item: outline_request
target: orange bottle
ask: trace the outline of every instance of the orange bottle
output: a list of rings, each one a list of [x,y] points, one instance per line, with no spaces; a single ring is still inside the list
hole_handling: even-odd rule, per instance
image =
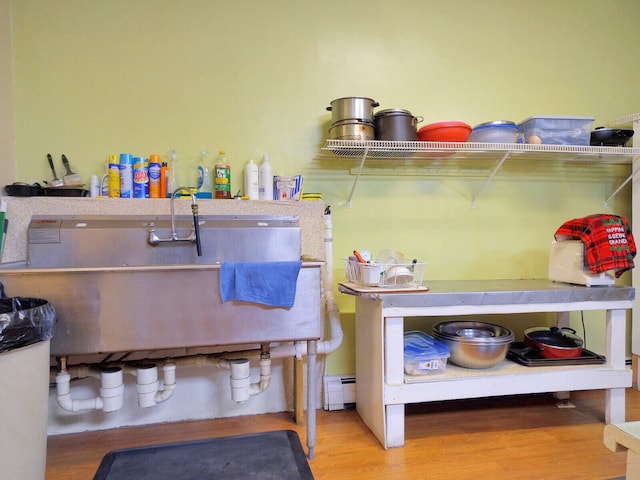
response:
[[[160,198],[166,198],[167,196],[167,180],[168,182],[167,175],[168,167],[166,162],[162,162],[160,172]]]
[[[149,175],[149,198],[161,198],[161,170],[160,155],[154,154],[149,157],[148,177]]]

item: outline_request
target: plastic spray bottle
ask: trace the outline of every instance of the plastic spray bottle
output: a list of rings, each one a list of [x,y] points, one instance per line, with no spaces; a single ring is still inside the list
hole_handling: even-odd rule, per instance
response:
[[[170,196],[173,194],[174,190],[180,186],[178,183],[177,166],[177,155],[175,150],[172,150],[170,154],[170,159],[169,170],[167,178],[167,195]]]
[[[258,168],[251,158],[247,163],[244,169],[244,195],[249,198],[249,200],[259,200],[258,175]]]
[[[207,161],[206,156],[210,153],[206,150],[201,150],[201,162],[197,168],[198,172],[197,187],[197,193],[198,197],[203,198],[211,198],[212,196],[211,179],[210,170],[207,165]]]
[[[95,198],[100,197],[101,193],[100,182],[97,175],[92,175],[90,181],[90,197]]]
[[[273,172],[271,164],[268,161],[268,156],[264,154],[262,162],[259,168],[258,178],[259,194],[259,200],[273,200]]]

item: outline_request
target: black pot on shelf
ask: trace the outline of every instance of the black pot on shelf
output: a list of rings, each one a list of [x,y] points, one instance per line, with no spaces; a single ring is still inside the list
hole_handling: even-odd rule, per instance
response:
[[[414,116],[410,111],[399,109],[389,109],[380,111],[375,114],[375,134],[377,140],[392,141],[418,141],[417,130],[417,124],[423,121],[423,118]]]
[[[634,130],[598,127],[591,132],[590,143],[591,146],[608,146],[621,147],[625,146],[634,134]]]
[[[42,188],[39,183],[29,184],[22,182],[16,182],[10,185],[6,185],[4,188],[8,196],[26,197],[37,196],[42,195]]]

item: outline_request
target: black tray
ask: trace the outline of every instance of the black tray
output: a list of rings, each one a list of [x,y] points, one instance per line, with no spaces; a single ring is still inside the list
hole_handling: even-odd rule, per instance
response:
[[[508,359],[525,366],[533,367],[540,366],[553,366],[576,365],[601,364],[606,363],[606,357],[596,354],[584,348],[580,357],[570,358],[545,358],[536,353],[530,353],[523,354],[522,352],[526,347],[523,342],[513,342],[510,346],[507,356]]]

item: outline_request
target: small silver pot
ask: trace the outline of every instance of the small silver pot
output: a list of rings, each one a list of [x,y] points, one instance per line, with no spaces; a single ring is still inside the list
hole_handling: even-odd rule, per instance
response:
[[[374,108],[379,106],[379,103],[370,98],[362,97],[344,97],[330,101],[330,106],[326,109],[332,112],[332,125],[344,121],[357,121],[374,124]]]
[[[343,122],[338,122],[332,125],[329,130],[330,139],[345,140],[358,140],[363,141],[370,140],[374,140],[375,136],[375,126],[371,123],[352,121],[341,121]]]
[[[374,117],[374,121],[376,133],[376,139],[380,140],[395,141],[418,141],[417,130],[417,124],[423,121],[422,117],[413,116],[410,111],[399,109],[390,109],[377,112]]]

